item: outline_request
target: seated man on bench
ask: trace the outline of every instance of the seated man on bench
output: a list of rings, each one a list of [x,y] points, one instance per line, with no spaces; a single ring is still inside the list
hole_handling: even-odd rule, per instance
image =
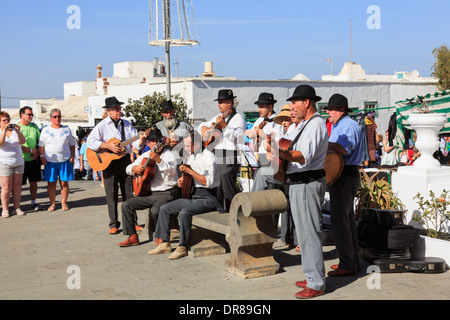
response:
[[[176,199],[178,193],[177,186],[178,175],[177,170],[177,160],[170,150],[161,149],[161,140],[163,137],[160,129],[155,129],[150,131],[147,137],[147,146],[151,149],[139,157],[135,162],[129,165],[126,169],[127,174],[141,176],[144,174],[144,170],[149,170],[147,175],[150,175],[150,170],[154,170],[154,177],[150,182],[150,186],[142,187],[145,191],[149,188],[149,194],[134,197],[125,201],[122,205],[122,220],[124,224],[123,234],[130,236],[124,241],[118,244],[121,247],[126,247],[139,245],[139,238],[135,230],[136,210],[150,209],[149,214],[149,221],[153,221],[154,225],[158,219],[159,210],[162,205]],[[146,169],[142,164],[149,159],[154,160],[154,167],[150,162]],[[146,180],[142,185],[149,183]]]
[[[148,252],[149,255],[153,255],[172,252],[170,241],[170,217],[179,214],[180,234],[179,246],[169,257],[170,260],[182,258],[188,255],[187,248],[189,242],[189,238],[193,215],[216,211],[225,212],[216,197],[217,188],[220,183],[220,175],[215,155],[205,148],[203,151],[203,144],[201,135],[197,131],[193,131],[184,138],[184,151],[190,155],[186,163],[179,168],[183,175],[178,181],[179,188],[183,186],[183,179],[186,179],[189,174],[193,179],[193,190],[191,199],[185,199],[181,198],[161,206],[158,220],[156,228],[155,237],[162,239],[163,242],[154,249]]]

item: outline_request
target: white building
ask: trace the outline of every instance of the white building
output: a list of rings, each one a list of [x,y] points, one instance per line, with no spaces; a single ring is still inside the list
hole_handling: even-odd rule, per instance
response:
[[[278,101],[275,108],[278,113],[299,84],[310,84],[323,99],[318,106],[324,106],[333,94],[340,93],[348,98],[351,108],[362,110],[367,109],[378,109],[376,120],[379,134],[387,130],[390,117],[395,110],[395,102],[409,98],[437,91],[436,85],[437,80],[433,78],[421,78],[417,71],[398,73],[391,76],[381,75],[367,75],[360,65],[346,62],[339,76],[323,76],[322,81],[313,81],[301,74],[290,80],[240,80],[230,77],[215,77],[211,62],[207,62],[202,77],[172,78],[172,94],[180,94],[185,100],[190,111],[189,118],[194,119],[210,119],[219,113],[216,100],[219,89],[232,89],[238,98],[238,112],[245,114],[257,112],[257,108],[254,104],[261,92],[272,92]],[[125,62],[114,64],[114,76],[104,77],[101,66],[97,66],[97,78],[93,81],[84,81],[63,84],[65,100],[21,101],[21,106],[28,105],[32,106],[39,122],[49,118],[48,113],[53,106],[62,109],[64,123],[70,122],[74,126],[93,126],[96,119],[102,119],[105,97],[115,96],[121,101],[127,103],[129,99],[136,100],[154,92],[166,92],[166,83],[164,63],[156,60],[149,62]]]

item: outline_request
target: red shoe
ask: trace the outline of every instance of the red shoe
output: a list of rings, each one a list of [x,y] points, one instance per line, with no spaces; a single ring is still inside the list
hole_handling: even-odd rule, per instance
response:
[[[157,246],[163,242],[163,240],[159,238],[155,238],[155,243],[154,241],[155,245],[156,246]]]
[[[136,225],[135,228],[136,231],[141,231],[145,228],[140,226],[141,225]]]
[[[332,264],[330,268],[334,270],[338,269],[338,264],[333,264],[333,266]]]
[[[325,291],[319,291],[312,289],[308,287],[305,287],[305,289],[295,294],[295,297],[298,299],[307,299],[312,298],[325,294]]]
[[[119,233],[118,229],[116,228],[111,228],[109,232],[109,234],[114,235]]]
[[[295,284],[296,286],[300,288],[304,288],[307,287],[307,281],[305,280],[301,281],[297,281]]]
[[[351,276],[356,275],[358,274],[358,270],[346,270],[341,268],[337,268],[337,269],[328,272],[328,276]]]
[[[135,246],[139,245],[139,239],[137,234],[132,234],[134,235],[130,235],[124,242],[120,243],[117,244],[121,247],[123,247]]]

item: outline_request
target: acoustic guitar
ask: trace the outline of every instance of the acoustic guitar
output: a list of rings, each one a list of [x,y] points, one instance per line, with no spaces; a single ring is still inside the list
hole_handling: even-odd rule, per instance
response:
[[[344,164],[342,156],[333,152],[331,152],[326,155],[325,162],[323,169],[326,174],[325,178],[326,180],[327,186],[331,186],[341,175],[343,170]],[[286,182],[286,173],[288,161],[283,159],[278,158],[279,164],[277,173],[274,176],[275,179],[281,182]],[[285,139],[281,139],[279,143],[279,150],[287,150],[292,142],[291,140]]]
[[[221,131],[223,128],[217,123],[213,123],[212,126],[206,130],[210,132],[209,133],[208,137],[204,140],[205,148],[209,146],[208,145],[214,142],[216,138],[216,137],[214,134],[216,129]],[[221,115],[222,119],[224,119],[229,116],[232,112],[232,108],[229,108],[226,112]]]
[[[155,178],[156,170],[156,162],[150,158],[144,158],[142,162],[142,167],[143,165],[144,170],[141,175],[135,174],[133,177],[133,189],[135,196],[145,196],[150,194],[151,188],[151,181]],[[158,153],[162,152],[164,148],[164,144],[160,143],[153,148],[152,152]]]
[[[278,157],[279,158],[274,158],[273,161],[274,161],[278,160],[278,170],[276,174],[275,172],[274,179],[275,179],[281,182],[286,182],[286,173],[288,162],[288,160],[282,159]],[[293,141],[283,138],[279,140],[279,150],[283,150],[284,151],[288,150],[292,142]]]
[[[191,199],[192,195],[193,179],[193,178],[190,174],[184,173],[182,175],[183,182],[182,180],[181,193],[181,198],[186,199]],[[188,156],[184,159],[183,164],[183,165],[188,166],[184,163],[186,163]]]
[[[108,143],[117,143],[122,150],[118,155],[114,153],[109,150],[104,149],[95,151],[87,147],[86,156],[89,164],[93,170],[98,171],[104,171],[109,166],[112,161],[120,159],[127,154],[124,147],[140,139],[140,135],[137,136],[123,142],[116,138],[109,140]],[[150,130],[149,128],[145,133],[147,136]]]

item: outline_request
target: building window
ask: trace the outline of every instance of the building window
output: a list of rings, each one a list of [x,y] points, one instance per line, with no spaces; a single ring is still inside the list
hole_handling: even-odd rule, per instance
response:
[[[367,101],[365,102],[364,103],[364,108],[365,112],[374,112],[376,117],[377,115],[378,117],[378,112],[377,110],[378,106],[378,102],[376,101]]]

